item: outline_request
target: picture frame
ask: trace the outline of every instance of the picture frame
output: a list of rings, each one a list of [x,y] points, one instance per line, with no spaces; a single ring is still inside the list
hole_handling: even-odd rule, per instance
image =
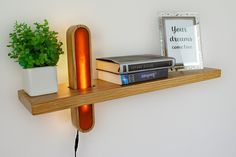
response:
[[[163,56],[174,57],[176,60],[176,66],[172,69],[177,70],[203,69],[203,62],[201,46],[200,30],[198,14],[197,13],[183,12],[177,12],[173,13],[167,12],[163,12],[165,13],[161,13],[159,18],[160,30],[161,52]]]

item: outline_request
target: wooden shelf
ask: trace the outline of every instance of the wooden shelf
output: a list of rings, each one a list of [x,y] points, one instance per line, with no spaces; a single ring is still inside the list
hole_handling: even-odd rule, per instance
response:
[[[174,87],[178,86],[211,79],[216,78],[221,76],[221,69],[205,68],[201,70],[197,70],[174,72],[169,73],[169,77],[166,79],[159,80],[147,82],[126,86],[122,86],[100,80],[94,80],[95,87],[81,91],[73,90],[69,89],[67,84],[60,84],[58,93],[45,95],[41,96],[31,97],[24,92],[24,90],[19,90],[18,95],[19,99],[26,108],[34,115],[42,114],[51,112],[80,106],[86,104],[92,104],[96,103],[115,99],[134,95],[154,91]]]

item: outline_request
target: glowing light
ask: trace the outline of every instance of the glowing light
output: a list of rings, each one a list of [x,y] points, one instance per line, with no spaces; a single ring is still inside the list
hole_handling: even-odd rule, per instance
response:
[[[89,105],[84,105],[82,106],[81,107],[81,111],[84,112],[88,112],[89,110]]]
[[[91,85],[91,81],[90,62],[90,49],[89,38],[89,34],[88,30],[82,27],[79,27],[75,32],[75,57],[76,61],[77,77],[77,88],[80,89],[85,89],[90,87]],[[79,113],[79,121],[80,127],[83,131],[91,129],[93,125],[93,105],[86,104],[88,105],[85,105],[78,107]]]
[[[89,35],[88,31],[84,28],[78,28],[75,33],[75,50],[77,73],[77,83],[78,89],[85,89],[89,87],[90,87],[91,83],[90,77],[90,53],[89,55],[90,50],[89,39]]]

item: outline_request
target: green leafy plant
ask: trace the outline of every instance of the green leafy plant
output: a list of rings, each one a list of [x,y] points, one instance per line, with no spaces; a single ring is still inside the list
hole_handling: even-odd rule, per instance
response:
[[[41,23],[34,23],[33,27],[30,26],[24,23],[20,23],[16,22],[14,26],[14,29],[12,33],[10,33],[10,39],[9,45],[6,46],[11,48],[11,52],[7,54],[9,55],[8,56],[18,62],[24,69],[29,68],[48,66],[55,66],[57,63],[59,59],[59,55],[63,54],[64,53],[61,47],[62,46],[62,42],[58,41],[57,38],[57,32],[49,30],[48,21],[44,19],[44,23],[40,24]]]

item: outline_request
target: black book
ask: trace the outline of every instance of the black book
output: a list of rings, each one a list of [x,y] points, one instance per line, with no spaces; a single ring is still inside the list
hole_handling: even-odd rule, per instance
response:
[[[97,70],[100,70],[114,73],[119,74],[126,74],[130,73],[139,72],[143,71],[160,69],[165,68],[169,68],[174,67],[175,63],[175,59],[171,57],[160,56],[158,55],[147,54],[143,55],[139,55],[123,56],[111,57],[97,58],[96,61],[96,66]]]

